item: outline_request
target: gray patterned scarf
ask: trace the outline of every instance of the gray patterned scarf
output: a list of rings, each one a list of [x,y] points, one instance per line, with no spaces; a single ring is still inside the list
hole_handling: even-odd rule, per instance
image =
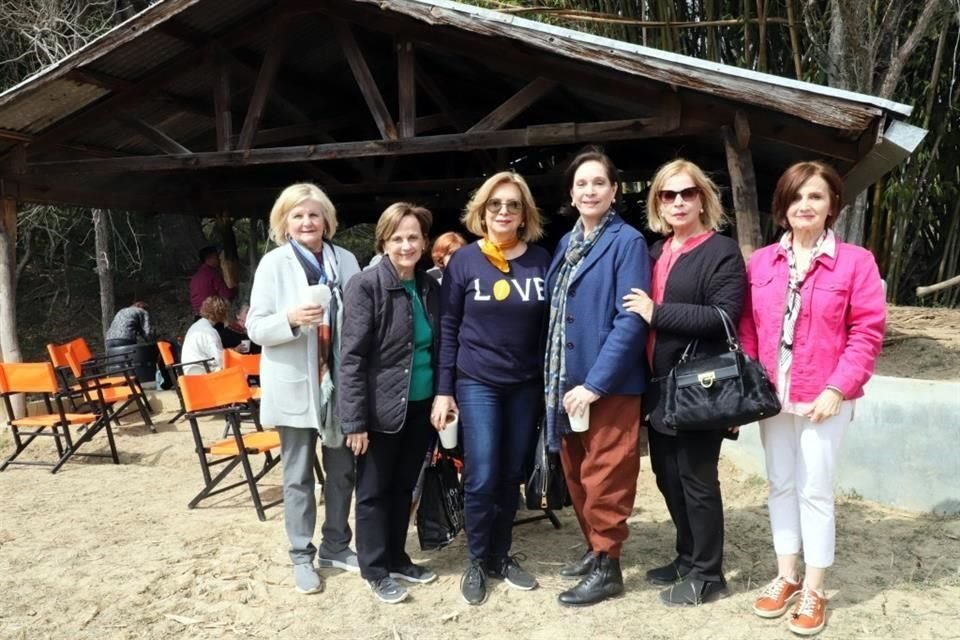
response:
[[[550,451],[559,451],[562,438],[572,432],[567,415],[563,407],[562,399],[567,390],[565,354],[565,322],[568,287],[582,260],[595,245],[615,215],[614,209],[609,209],[598,225],[589,235],[585,237],[582,221],[578,219],[570,235],[569,242],[562,262],[557,272],[556,279],[551,292],[546,356],[544,367],[546,402],[546,414],[547,446]]]

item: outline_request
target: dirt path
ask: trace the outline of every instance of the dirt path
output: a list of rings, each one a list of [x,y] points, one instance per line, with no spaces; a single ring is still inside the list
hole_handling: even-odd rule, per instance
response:
[[[540,575],[541,588],[525,594],[495,583],[486,605],[472,608],[459,599],[458,584],[465,556],[462,538],[442,552],[412,554],[441,573],[436,584],[412,588],[413,598],[397,607],[378,604],[357,576],[327,571],[325,593],[305,597],[292,590],[281,511],[271,509],[267,523],[258,522],[246,494],[238,492],[216,498],[191,511],[185,507],[201,483],[187,428],[179,424],[152,435],[140,427],[125,428],[118,436],[122,465],[71,462],[55,477],[38,468],[16,468],[0,475],[0,638],[284,638],[481,639],[642,638],[781,639],[791,637],[783,621],[764,621],[751,614],[752,591],[771,577],[774,566],[765,506],[765,481],[742,473],[726,462],[721,466],[726,508],[726,572],[735,595],[726,600],[695,610],[668,609],[657,603],[657,590],[643,582],[643,570],[671,559],[672,528],[645,458],[624,562],[628,593],[623,597],[588,609],[566,610],[556,605],[556,594],[567,584],[555,575],[560,564],[582,553],[581,539],[569,509],[561,513],[563,528],[556,532],[545,521],[517,528],[515,550],[528,554],[526,565]],[[830,619],[822,638],[959,638],[960,628],[960,520],[915,515],[860,501],[840,500],[838,565],[829,582]],[[0,433],[0,456],[10,451],[9,435]],[[268,491],[276,495],[280,475],[274,472]]]

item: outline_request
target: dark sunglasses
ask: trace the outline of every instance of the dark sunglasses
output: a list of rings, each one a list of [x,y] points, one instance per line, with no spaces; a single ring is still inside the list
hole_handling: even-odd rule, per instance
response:
[[[684,202],[690,202],[696,199],[700,193],[699,187],[694,186],[677,191],[669,190],[660,190],[658,196],[661,203],[666,204],[674,203],[678,194]]]
[[[520,201],[514,200],[510,200],[502,201],[498,199],[491,199],[485,202],[485,210],[490,213],[499,213],[504,205],[505,206],[509,214],[520,214],[523,210],[523,205]]]

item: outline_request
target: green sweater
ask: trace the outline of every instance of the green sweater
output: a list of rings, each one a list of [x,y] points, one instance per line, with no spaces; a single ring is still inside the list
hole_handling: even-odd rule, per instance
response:
[[[416,290],[416,280],[405,280],[401,282],[412,300],[413,312],[414,342],[414,356],[408,395],[408,400],[413,401],[427,400],[434,395],[434,376],[431,352],[433,338],[432,331],[424,306]]]

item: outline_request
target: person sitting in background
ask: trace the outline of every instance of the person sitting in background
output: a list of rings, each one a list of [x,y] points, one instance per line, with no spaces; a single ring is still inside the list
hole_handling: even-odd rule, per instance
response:
[[[229,310],[229,303],[221,297],[211,296],[204,300],[200,308],[200,318],[188,330],[184,338],[181,354],[181,362],[189,363],[207,360],[212,360],[208,363],[209,371],[219,371],[223,365],[223,343],[214,325],[225,323],[228,318]],[[184,375],[201,374],[207,372],[202,364],[195,364],[184,367]]]
[[[250,304],[243,304],[238,311],[234,320],[226,326],[226,333],[230,338],[226,340],[223,339],[224,348],[231,348],[228,343],[236,341],[236,350],[242,353],[256,354],[262,352],[262,346],[252,342],[249,338],[246,327],[246,319],[250,308]]]
[[[443,274],[452,255],[459,249],[466,245],[466,240],[462,235],[456,232],[446,232],[438,237],[434,242],[431,254],[434,265],[435,266],[427,270],[428,274],[435,278],[438,282],[442,284]]]
[[[138,300],[134,302],[129,306],[119,310],[114,317],[106,335],[105,344],[107,349],[137,344],[139,337],[148,342],[155,340],[156,332],[152,324],[146,303]]]

